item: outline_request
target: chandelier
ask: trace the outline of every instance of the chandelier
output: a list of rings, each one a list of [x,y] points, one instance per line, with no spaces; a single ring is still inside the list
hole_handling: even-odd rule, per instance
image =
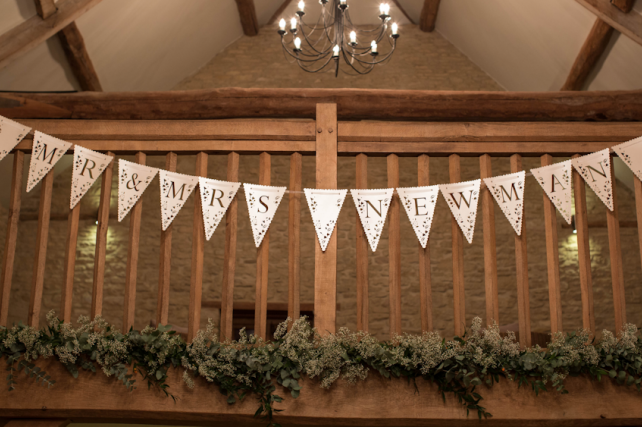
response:
[[[396,41],[399,36],[397,23],[392,23],[388,32],[390,6],[383,2],[379,8],[380,23],[373,27],[357,29],[351,20],[347,0],[319,0],[322,10],[316,23],[312,26],[304,21],[305,9],[305,2],[301,0],[298,4],[298,10],[295,17],[291,18],[288,33],[285,19],[280,19],[278,31],[284,51],[288,55],[306,72],[315,73],[334,66],[335,78],[338,74],[340,58],[357,74],[366,74],[372,71],[376,65],[386,62],[392,55],[396,47]],[[385,53],[380,54],[380,44],[385,45]]]

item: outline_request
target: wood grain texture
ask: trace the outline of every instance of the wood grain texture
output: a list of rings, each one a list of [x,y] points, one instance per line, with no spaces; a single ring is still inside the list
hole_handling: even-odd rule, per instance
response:
[[[141,197],[132,208],[130,212],[128,251],[125,278],[124,312],[123,325],[123,332],[126,333],[134,326],[136,298],[137,270],[139,255],[140,231],[142,216],[143,198]],[[146,165],[146,154],[142,152],[137,152],[135,158],[135,162],[141,165]]]
[[[368,263],[368,252],[369,248],[366,234],[359,217],[358,211],[355,206],[356,236],[356,263],[357,309],[357,331],[369,331],[369,308]],[[367,168],[368,158],[366,154],[358,154],[356,157],[356,189],[368,189],[368,172]]]
[[[269,261],[269,235],[270,231],[268,228],[261,243],[257,250],[255,304],[255,327],[254,334],[264,339],[272,339],[267,337],[267,303],[268,283]],[[259,184],[267,186],[271,185],[271,156],[266,153],[261,153],[259,160]]]
[[[82,91],[101,91],[103,90],[98,76],[85,45],[83,37],[75,22],[72,22],[61,30],[58,34],[64,52],[71,69]]]
[[[528,267],[526,213],[523,211],[521,235],[515,234],[514,241],[515,245],[516,275],[518,314],[519,336],[520,344],[522,348],[531,347],[530,305]],[[518,153],[510,157],[511,173],[519,172],[523,170],[522,159]]]
[[[585,87],[588,77],[606,49],[613,33],[613,27],[598,18],[597,18],[578,54],[575,60],[564,84],[560,90],[565,91],[572,91],[581,90]]]
[[[388,217],[389,247],[389,313],[390,331],[391,339],[396,334],[401,334],[402,330],[401,323],[401,247],[400,224],[400,203],[398,194],[394,191],[389,209]],[[395,188],[399,187],[399,160],[398,156],[394,154],[387,155],[387,162],[388,188]]]
[[[91,318],[102,314],[104,279],[105,271],[107,240],[111,194],[113,167],[116,162],[113,158],[102,173],[101,182],[101,189],[100,202],[98,214],[98,221],[96,237],[96,244],[94,262],[93,287],[92,295]],[[114,152],[105,153],[110,156],[115,157]]]
[[[624,13],[618,8],[613,6],[609,0],[575,0],[579,3],[609,25],[642,46],[642,15],[635,13]]]
[[[423,6],[421,12],[419,25],[421,30],[425,32],[431,32],[434,30],[440,2],[440,0],[424,0]]]
[[[80,208],[81,204],[77,203],[75,207],[70,210],[68,217],[68,227],[66,248],[62,288],[61,293],[61,309],[60,313],[62,317],[63,322],[70,323],[71,321],[74,279],[77,244],[78,232],[80,216]]]
[[[267,25],[273,25],[276,21],[282,19],[280,18],[284,18],[283,14],[285,10],[289,5],[292,1],[293,0],[284,0],[282,3],[272,16],[268,21]]]
[[[21,205],[22,185],[24,165],[24,152],[15,149],[14,154],[11,187],[8,216],[7,221],[7,230],[5,239],[4,250],[2,257],[2,267],[0,279],[0,326],[7,326],[7,322],[9,310],[10,296],[15,258]]]
[[[634,189],[635,197],[636,209],[637,225],[642,224],[642,181],[634,175],[633,182],[634,180]],[[639,244],[640,254],[642,259],[642,226],[638,226]]]
[[[204,255],[205,235],[201,202],[200,191],[195,191],[194,200],[192,239],[192,250],[191,271],[190,290],[188,320],[188,332],[187,341],[191,342],[200,328],[203,279]],[[195,172],[193,176],[207,177],[208,154],[204,153],[199,153],[196,158]]]
[[[221,311],[220,332],[221,340],[232,339],[234,295],[234,286],[236,259],[237,235],[238,197],[235,197],[231,202],[226,213],[225,246],[224,252],[223,271],[221,298]],[[239,154],[234,152],[228,154],[227,173],[227,182],[237,182],[239,173]]]
[[[499,326],[499,307],[498,290],[496,236],[495,229],[495,202],[489,189],[484,185],[481,189],[481,194],[483,229],[484,261],[485,287],[486,309],[486,325],[492,325],[495,321]],[[486,154],[480,157],[480,174],[482,179],[492,177],[492,158]]]
[[[317,239],[315,239],[315,284],[314,288],[315,296],[315,326],[321,335],[336,332],[337,266],[337,233],[333,233],[324,252],[322,250]],[[316,189],[337,189],[337,105],[326,103],[317,105],[316,123],[317,129],[322,131],[317,133],[316,150]]]
[[[67,427],[71,423],[71,419],[15,419],[7,422],[3,427]]]
[[[593,307],[593,296],[591,266],[589,238],[588,216],[586,198],[586,185],[581,175],[573,167],[573,185],[575,208],[575,213],[574,217],[577,234],[576,232],[578,251],[578,261],[582,307],[582,320],[583,328],[590,330],[594,337],[595,334],[595,319]],[[575,158],[580,157],[578,154],[572,157]]]
[[[545,193],[543,193],[544,215],[546,244],[547,269],[549,293],[550,319],[551,333],[563,332],[562,321],[560,284],[559,261],[559,253],[557,223],[556,208]],[[551,155],[547,154],[541,156],[541,166],[547,166],[553,164],[553,159]]]
[[[429,332],[433,331],[433,316],[431,280],[430,243],[429,238],[425,249],[418,242],[419,258],[419,275],[421,322],[422,332]],[[424,154],[418,157],[418,186],[426,186],[430,185],[429,172],[429,156]]]
[[[458,336],[462,336],[466,328],[465,305],[464,268],[463,245],[463,234],[455,218],[451,214],[452,252],[453,288],[454,310],[454,333]],[[451,183],[456,183],[461,181],[461,177],[460,156],[456,154],[449,155],[449,175]]]
[[[302,183],[302,157],[300,153],[295,153],[290,156],[290,164],[289,207],[288,230],[288,317],[294,321],[300,317],[300,238]]]
[[[159,276],[157,311],[157,315],[156,319],[158,325],[168,325],[170,282],[172,243],[172,224],[170,224],[165,231],[161,230],[160,253]],[[177,162],[177,153],[170,152],[166,156],[165,170],[172,172],[176,172]]]
[[[236,0],[240,20],[243,30],[244,35],[249,36],[256,36],[259,31],[259,25],[254,3],[254,0]]]
[[[635,0],[610,0],[611,4],[621,10],[621,11],[625,13],[629,13],[632,9]]]
[[[55,4],[54,0],[35,0],[36,10],[38,14],[42,19],[46,19],[57,12],[57,8]]]
[[[613,201],[614,211],[606,210],[608,235],[612,285],[615,316],[615,331],[619,333],[626,323],[626,307],[624,283],[622,259],[622,251],[620,237],[620,229],[617,199],[616,185],[613,185],[612,191],[613,193]],[[611,160],[611,176],[613,180],[613,184],[615,184],[614,162]]]

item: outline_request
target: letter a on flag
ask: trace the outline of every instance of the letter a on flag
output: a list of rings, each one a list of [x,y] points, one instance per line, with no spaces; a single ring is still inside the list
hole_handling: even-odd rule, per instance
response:
[[[71,143],[58,139],[35,130],[33,142],[32,154],[30,162],[29,175],[27,183],[27,192],[30,192],[40,181],[55,165],[62,157],[72,145]]]
[[[77,145],[74,146],[74,161],[72,177],[72,182],[70,204],[72,210],[91,187],[96,180],[103,172],[113,159],[113,156],[105,155]]]
[[[195,188],[198,183],[198,177],[162,170],[159,170],[160,184],[160,199],[161,207],[162,231],[166,231]]]
[[[571,176],[572,169],[571,160],[566,161],[538,168],[531,169],[531,172],[552,202],[567,222],[571,225],[572,199]]]
[[[253,234],[256,247],[259,247],[269,228],[271,222],[283,198],[286,187],[267,186],[243,183],[244,187]]]
[[[158,172],[159,169],[127,161],[119,158],[119,180],[118,188],[119,192],[118,207],[118,221],[121,222],[140,198]]]
[[[398,188],[396,189],[410,221],[422,247],[426,249],[439,191],[439,185],[429,186],[406,188]]]
[[[614,208],[613,203],[612,182],[610,160],[610,151],[608,148],[598,152],[572,159],[571,161],[573,166],[583,178],[590,188],[594,191],[611,212]]]
[[[384,226],[387,213],[392,199],[394,188],[386,189],[354,189],[350,190],[362,224],[365,233],[372,251],[375,252]]]
[[[468,242],[472,243],[474,232],[481,180],[477,180],[450,184],[442,184],[438,186],[452,213]]]
[[[637,177],[638,179],[642,180],[642,136],[637,138],[612,147],[613,149],[618,155],[629,167]]]
[[[516,173],[490,178],[485,178],[484,182],[511,225],[514,229],[517,235],[521,235],[523,216],[524,203],[525,171],[521,171]]]
[[[325,251],[337,222],[339,214],[345,198],[347,194],[347,190],[322,189],[310,189],[306,188],[304,190],[313,221],[321,249]]]
[[[229,182],[199,177],[199,187],[201,199],[201,203],[206,239],[209,241],[215,230],[222,219],[235,196],[241,184],[236,182]]]
[[[31,129],[7,118],[0,116],[0,161],[6,157],[13,148],[28,134]]]

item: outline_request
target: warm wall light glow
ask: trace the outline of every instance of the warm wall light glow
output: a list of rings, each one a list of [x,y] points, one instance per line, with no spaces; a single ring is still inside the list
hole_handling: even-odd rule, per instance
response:
[[[285,19],[282,18],[279,22],[279,26],[280,30],[285,31],[286,22]]]
[[[300,50],[301,46],[301,39],[298,37],[297,36],[294,40],[295,49]]]

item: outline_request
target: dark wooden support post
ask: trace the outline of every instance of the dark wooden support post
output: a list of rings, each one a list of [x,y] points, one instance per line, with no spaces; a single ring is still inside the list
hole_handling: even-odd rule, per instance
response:
[[[441,0],[425,0],[422,8],[420,20],[420,29],[425,32],[432,32],[434,29],[439,6]]]
[[[258,34],[259,28],[258,20],[254,4],[254,0],[236,0],[237,5],[240,19],[242,25],[243,31],[246,36],[255,36]]]
[[[57,33],[60,40],[67,59],[76,78],[80,86],[83,91],[103,91],[102,87],[95,69],[87,51],[83,37],[74,21]]]
[[[632,9],[635,0],[611,0],[611,4],[625,13],[629,13]]]

